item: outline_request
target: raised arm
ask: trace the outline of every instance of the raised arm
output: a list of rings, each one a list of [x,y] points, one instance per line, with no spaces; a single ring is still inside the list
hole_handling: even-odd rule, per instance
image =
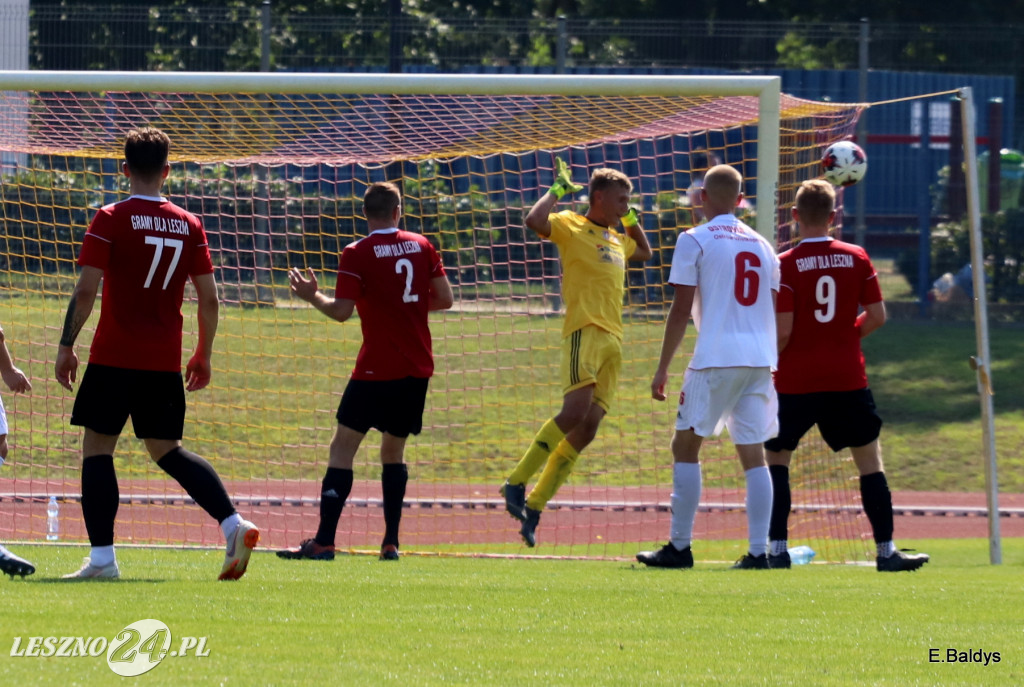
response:
[[[311,304],[328,317],[339,322],[344,322],[353,314],[355,306],[355,300],[344,298],[330,298],[318,290],[318,283],[312,268],[307,268],[308,279],[304,278],[301,272],[296,268],[291,268],[289,272],[289,276],[291,291],[299,298]]]
[[[626,233],[636,242],[636,248],[631,255],[626,257],[630,261],[645,262],[653,256],[653,252],[635,210],[631,208],[621,220]]]
[[[541,237],[546,238],[550,236],[551,232],[549,217],[551,211],[563,195],[577,192],[583,189],[583,186],[572,183],[570,171],[566,163],[560,158],[555,158],[555,179],[553,185],[548,191],[529,211],[524,221],[525,225]]]
[[[549,191],[538,200],[530,210],[527,215],[524,222],[526,226],[539,236],[543,238],[549,237],[551,233],[551,227],[549,219],[552,210],[557,203],[559,199]]]
[[[661,401],[666,400],[665,388],[668,378],[668,371],[673,358],[685,336],[695,293],[697,286],[674,285],[675,293],[666,321],[661,351],[657,368],[651,384],[652,398]]]
[[[76,382],[79,362],[74,346],[80,332],[92,312],[103,273],[101,269],[84,265],[69,302],[61,335],[55,363],[55,378],[65,389],[72,390],[72,383]]]

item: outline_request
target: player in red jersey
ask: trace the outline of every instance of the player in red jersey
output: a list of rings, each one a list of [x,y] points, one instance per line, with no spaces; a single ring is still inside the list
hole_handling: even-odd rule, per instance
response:
[[[865,512],[871,524],[877,548],[876,568],[880,571],[916,570],[930,559],[926,554],[907,554],[896,549],[893,539],[892,499],[883,468],[879,438],[881,424],[868,383],[860,340],[886,323],[886,313],[876,273],[866,252],[860,247],[830,238],[828,230],[835,216],[835,192],[831,184],[819,179],[804,182],[798,191],[792,215],[799,228],[800,244],[781,255],[781,286],[777,303],[778,367],[775,378],[779,401],[779,435],[765,443],[774,492],[769,535],[770,543],[769,562],[772,567],[789,568],[791,561],[787,548],[788,518],[791,507],[789,468],[791,457],[803,435],[816,423],[827,445],[835,451],[849,447],[860,474],[860,488]]]
[[[119,497],[113,454],[126,420],[131,416],[136,436],[143,440],[152,459],[178,482],[201,507],[219,522],[227,541],[227,554],[219,579],[237,579],[245,573],[250,555],[260,537],[257,527],[239,516],[216,472],[204,458],[183,449],[181,442],[186,405],[181,372],[182,322],[181,308],[186,280],[192,280],[198,298],[199,336],[195,352],[187,364],[184,381],[190,392],[207,387],[211,378],[211,356],[218,320],[219,303],[207,239],[200,220],[161,196],[161,188],[169,172],[169,137],[157,128],[140,128],[127,133],[123,173],[129,180],[129,199],[100,208],[86,232],[78,262],[82,270],[70,300],[55,363],[56,380],[70,391],[80,363],[73,344],[92,311],[101,280],[103,287],[100,314],[87,365],[72,411],[71,424],[84,427],[82,474],[82,510],[92,549],[80,570],[64,577],[81,579],[120,577],[112,542]]]
[[[357,310],[360,320],[363,340],[354,368],[339,405],[335,433],[330,445],[328,465],[321,487],[320,520],[316,536],[302,541],[298,547],[278,551],[278,556],[288,559],[333,560],[335,553],[335,537],[339,518],[352,487],[354,457],[369,428],[381,430],[382,491],[385,528],[380,560],[399,559],[399,528],[408,475],[403,459],[407,436],[420,433],[428,383],[434,369],[428,311],[450,309],[454,299],[438,251],[422,235],[397,229],[401,216],[401,193],[393,183],[373,183],[364,195],[364,212],[370,234],[344,248],[340,259],[334,299],[320,292],[313,270],[307,270],[308,279],[295,267],[289,273],[292,292],[334,320],[344,322]]]

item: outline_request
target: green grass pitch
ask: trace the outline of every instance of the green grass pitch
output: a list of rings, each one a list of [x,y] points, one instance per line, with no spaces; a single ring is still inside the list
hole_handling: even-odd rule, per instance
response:
[[[446,684],[509,685],[1011,685],[1024,683],[1024,634],[1020,610],[1024,605],[1024,540],[1005,540],[1003,566],[988,566],[986,542],[978,540],[929,540],[911,544],[932,554],[934,560],[917,574],[879,574],[869,567],[810,565],[786,571],[728,571],[724,564],[699,561],[693,571],[651,570],[630,562],[407,557],[394,564],[367,557],[340,557],[333,562],[283,561],[268,552],[255,553],[247,576],[235,584],[215,581],[223,557],[220,551],[121,548],[122,580],[101,582],[62,582],[59,575],[76,569],[86,548],[66,546],[13,546],[40,568],[34,577],[0,581],[0,670],[5,684],[64,685],[144,684],[149,685],[423,685]],[[175,648],[183,636],[205,637],[208,657],[167,657],[143,676],[123,679],[111,672],[104,657],[9,656],[16,638],[76,636],[113,638],[127,625],[149,617],[167,624]],[[945,662],[948,650],[987,653],[990,662]]]

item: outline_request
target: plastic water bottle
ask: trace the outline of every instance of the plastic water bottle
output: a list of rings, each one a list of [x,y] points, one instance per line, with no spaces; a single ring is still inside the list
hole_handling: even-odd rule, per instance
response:
[[[46,537],[47,541],[57,541],[59,537],[59,505],[56,496],[50,496],[47,506],[47,524]]]
[[[789,554],[793,565],[802,565],[810,563],[815,556],[816,552],[808,546],[802,545],[788,549]]]

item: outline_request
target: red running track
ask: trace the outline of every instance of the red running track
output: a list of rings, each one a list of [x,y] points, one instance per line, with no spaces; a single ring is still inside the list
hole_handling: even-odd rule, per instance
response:
[[[569,555],[628,557],[638,544],[665,541],[669,526],[669,487],[564,487],[545,513],[538,533],[543,545],[532,551],[521,546],[517,523],[505,513],[495,484],[409,484],[402,526],[402,546],[407,550],[436,550],[447,545],[478,544],[475,550],[503,554],[546,553],[551,545],[569,548]],[[217,525],[172,482],[156,479],[120,483],[122,502],[115,531],[118,543],[222,546],[222,536]],[[280,480],[226,484],[242,515],[261,526],[263,548],[293,546],[315,532],[318,514],[319,483]],[[896,541],[929,538],[987,538],[988,532],[984,493],[896,492],[894,498]],[[61,500],[61,542],[83,542],[87,539],[81,517],[77,483],[34,481],[27,493],[23,483],[0,479],[0,541],[44,541],[47,495],[56,494]],[[843,539],[868,541],[871,533],[855,502],[842,509],[806,506],[807,494],[795,493],[790,541],[812,540],[828,529]],[[379,481],[357,481],[339,527],[338,544],[341,549],[375,549],[383,531]],[[694,535],[697,540],[744,539],[746,524],[741,490],[705,489]],[[1024,537],[1024,494],[1002,494],[1000,526],[1003,537]]]

